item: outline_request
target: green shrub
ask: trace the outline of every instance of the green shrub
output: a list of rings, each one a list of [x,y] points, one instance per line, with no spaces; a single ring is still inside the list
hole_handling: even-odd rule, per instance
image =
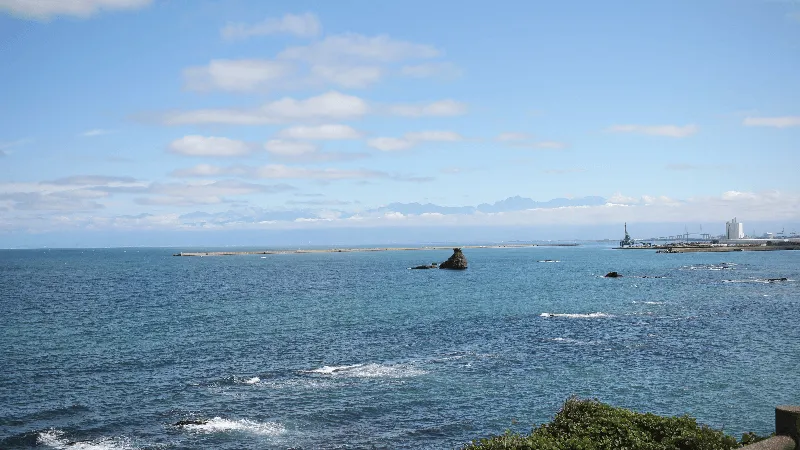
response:
[[[463,448],[471,450],[525,449],[558,450],[726,450],[739,448],[743,444],[753,443],[764,438],[751,433],[746,434],[740,442],[722,432],[697,423],[695,419],[687,415],[675,417],[664,417],[649,413],[639,413],[626,409],[614,407],[595,400],[583,400],[573,397],[567,400],[551,422],[534,429],[528,436],[509,432],[502,435],[476,440]]]

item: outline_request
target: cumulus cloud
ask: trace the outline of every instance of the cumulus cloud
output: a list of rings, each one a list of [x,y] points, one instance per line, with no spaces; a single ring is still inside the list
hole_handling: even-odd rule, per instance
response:
[[[153,183],[146,189],[146,193],[151,195],[135,198],[134,202],[141,205],[158,206],[182,206],[205,205],[231,202],[226,197],[256,194],[271,194],[289,191],[294,189],[292,185],[285,184],[267,185],[243,182],[236,180],[220,180],[220,181],[185,183]]]
[[[308,168],[288,166],[279,164],[272,164],[261,166],[230,166],[224,167],[205,164],[201,164],[191,168],[175,170],[172,175],[177,177],[234,176],[257,179],[296,179],[319,180],[337,180],[383,178],[389,178],[389,174],[378,171],[361,169],[315,168]]]
[[[286,14],[280,18],[268,18],[260,22],[252,24],[240,23],[229,23],[219,31],[223,38],[228,40],[245,39],[254,36],[258,36],[278,34],[289,34],[301,37],[313,37],[317,36],[321,33],[322,27],[316,15],[309,13],[296,15],[294,14]]]
[[[64,177],[55,180],[39,183],[41,185],[80,186],[89,186],[129,184],[136,183],[138,182],[135,178],[127,176],[85,175],[78,175],[74,176]]]
[[[800,127],[800,116],[784,116],[780,117],[748,117],[744,119],[743,124],[745,126],[756,126],[780,128],[795,127]]]
[[[689,136],[695,134],[700,129],[694,125],[677,126],[675,125],[656,125],[652,126],[648,125],[635,125],[627,124],[625,125],[614,125],[608,128],[606,131],[616,133],[629,133],[671,137],[680,138]]]
[[[279,131],[278,136],[282,138],[308,140],[341,140],[358,139],[362,137],[362,133],[347,125],[335,124],[327,124],[316,126],[295,126]]]
[[[141,8],[150,4],[153,0],[0,0],[0,10],[4,10],[14,15],[41,20],[47,20],[58,15],[81,17],[85,18],[91,16],[101,10],[129,10]]]
[[[347,61],[370,61],[387,63],[412,59],[425,59],[437,57],[441,52],[432,46],[393,39],[386,35],[370,37],[355,33],[346,33],[338,35],[329,36],[322,40],[305,46],[298,46],[287,48],[279,54],[278,58],[303,61],[315,64],[322,64],[341,63]]]
[[[302,100],[287,97],[265,104],[258,108],[248,109],[205,109],[173,112],[165,114],[162,119],[163,123],[168,125],[215,124],[254,125],[281,123],[296,121],[319,121],[352,119],[361,117],[368,113],[369,107],[363,99],[335,91],[331,91],[320,95]]]
[[[401,68],[401,74],[408,77],[415,78],[436,78],[449,79],[456,78],[461,75],[461,70],[456,66],[449,62],[429,62],[415,65],[406,65]]]
[[[7,201],[11,210],[28,211],[91,211],[105,208],[103,205],[92,200],[81,196],[61,195],[53,195],[40,192],[0,192],[0,202]]]
[[[467,113],[468,108],[467,104],[450,99],[445,99],[428,103],[391,105],[386,108],[388,114],[406,117],[442,117],[463,115]]]
[[[274,139],[264,143],[264,149],[270,154],[272,159],[279,162],[306,163],[316,163],[342,161],[350,161],[364,158],[369,156],[368,154],[351,152],[323,152],[319,150],[318,146],[309,142],[278,139]]]
[[[279,87],[283,81],[294,73],[295,69],[291,63],[280,61],[253,59],[230,60],[226,59],[211,60],[208,65],[186,68],[183,72],[186,89],[199,91],[218,90],[236,92],[244,92]]]
[[[423,142],[457,142],[465,139],[457,132],[449,131],[434,130],[432,131],[410,132],[405,134],[402,138],[388,137],[378,137],[367,141],[368,146],[383,151],[392,151],[405,150]]]
[[[169,146],[169,152],[187,156],[222,157],[232,157],[246,155],[252,151],[252,146],[244,142],[223,137],[208,137],[197,135],[189,135],[173,141]]]
[[[80,133],[80,136],[85,137],[94,137],[114,133],[114,130],[98,129],[91,129],[93,130],[88,130],[84,132]]]
[[[192,90],[219,90],[235,92],[248,92],[272,89],[303,89],[333,86],[350,89],[369,87],[382,79],[389,73],[395,73],[397,63],[437,57],[441,52],[432,46],[394,39],[384,35],[370,37],[355,33],[336,34],[307,45],[289,47],[270,59],[215,60],[205,66],[191,67],[184,70],[185,86]],[[439,61],[405,66],[398,70],[401,75],[420,78],[457,76],[458,71],[453,64]],[[242,37],[277,29],[278,20],[271,20],[252,27],[241,24],[229,24],[223,31],[223,36]],[[309,31],[315,29],[311,24],[318,24],[314,15],[290,16],[299,25],[295,28]]]

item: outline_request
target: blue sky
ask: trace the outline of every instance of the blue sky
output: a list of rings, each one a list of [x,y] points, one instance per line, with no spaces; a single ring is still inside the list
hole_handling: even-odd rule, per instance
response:
[[[33,244],[49,233],[175,233],[184,230],[230,231],[351,229],[355,235],[368,228],[545,226],[644,223],[723,223],[728,219],[791,225],[800,223],[800,183],[796,174],[800,141],[800,2],[748,0],[643,2],[470,2],[312,2],[109,0],[34,1],[0,0],[0,205],[0,244],[11,247],[19,238]],[[488,213],[475,210],[392,208],[391,204],[432,203],[438,207],[475,206],[517,196],[541,202],[557,198],[574,199],[570,204],[524,206]]]

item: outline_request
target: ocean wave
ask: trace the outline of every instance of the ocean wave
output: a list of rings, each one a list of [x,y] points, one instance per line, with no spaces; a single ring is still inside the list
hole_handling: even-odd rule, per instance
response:
[[[551,318],[555,317],[568,318],[606,318],[613,317],[613,315],[601,312],[597,312],[585,314],[561,313],[549,313],[546,312],[541,314],[540,313],[540,317]]]
[[[552,341],[564,344],[579,345],[591,345],[597,343],[593,341],[584,341],[576,339],[559,337],[557,337],[550,340]]]
[[[767,278],[763,279],[761,278],[757,278],[737,280],[723,280],[723,282],[728,283],[762,283],[766,284],[780,282],[789,282],[796,281],[785,277],[779,278]]]
[[[725,263],[711,264],[701,264],[686,266],[681,267],[681,270],[709,270],[713,271],[728,270],[734,270],[738,264],[729,262]]]
[[[254,377],[248,378],[243,380],[243,383],[249,385],[257,384],[261,382],[261,381],[260,377],[256,376]]]
[[[204,434],[234,432],[242,432],[261,435],[267,435],[271,436],[283,434],[286,430],[283,424],[275,422],[257,422],[246,419],[232,420],[219,417],[215,417],[205,421],[197,421],[197,423],[189,423],[180,426],[186,430]]]
[[[657,305],[663,305],[664,303],[665,302],[647,301],[634,301],[631,303],[638,304]]]
[[[554,260],[547,259],[543,260],[539,260],[536,262],[543,263],[559,263],[562,261],[558,260]]]
[[[55,429],[51,429],[39,433],[37,437],[37,444],[56,449],[83,450],[124,450],[137,448],[132,445],[126,437],[103,438],[91,441],[72,441],[64,437],[65,433],[61,430]]]
[[[302,372],[307,373],[338,377],[367,378],[403,378],[416,376],[426,374],[426,371],[405,364],[395,365],[385,365],[370,363],[368,364],[360,364],[337,366],[324,366],[320,368],[303,371]]]

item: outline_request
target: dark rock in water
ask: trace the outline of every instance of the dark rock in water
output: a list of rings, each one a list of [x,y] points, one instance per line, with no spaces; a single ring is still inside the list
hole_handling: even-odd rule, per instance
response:
[[[770,278],[766,280],[769,282],[786,281],[788,281],[788,278],[784,277],[780,278]]]
[[[613,278],[622,277],[622,275],[615,271],[614,271],[606,274],[604,277],[609,278]]]
[[[438,267],[437,263],[433,263],[430,265],[422,265],[413,267],[410,269],[434,269]]]
[[[467,259],[463,254],[461,248],[453,248],[453,254],[449,259],[439,265],[439,269],[447,269],[462,270],[467,269]]]
[[[177,426],[196,425],[203,425],[207,424],[208,420],[182,420],[173,424],[173,426]]]

